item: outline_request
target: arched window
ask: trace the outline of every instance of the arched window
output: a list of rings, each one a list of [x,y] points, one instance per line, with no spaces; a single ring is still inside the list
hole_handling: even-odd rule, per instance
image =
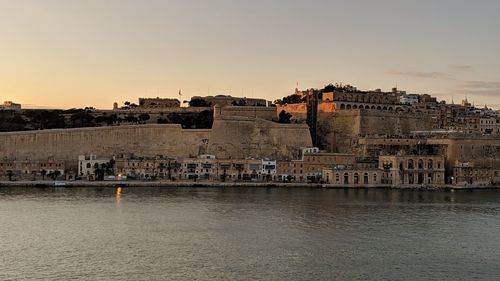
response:
[[[341,110],[345,110],[346,106],[345,108],[345,104],[341,104],[340,108]]]
[[[345,173],[344,176],[344,184],[349,184],[349,177],[348,173]]]
[[[353,105],[353,109],[357,109],[357,105]]]
[[[423,160],[421,159],[419,159],[418,164],[418,169],[423,169],[424,167],[423,168],[424,164],[423,166]]]
[[[349,103],[346,108],[348,109],[346,110],[351,110],[351,105]]]
[[[433,169],[433,161],[434,160],[430,159],[428,161],[428,169]]]
[[[365,173],[364,176],[364,184],[368,184],[369,180],[369,178],[368,173]]]
[[[89,163],[88,162],[86,166],[88,167],[86,168],[91,168],[91,164]]]
[[[336,173],[335,180],[337,183],[340,182],[340,177],[339,173]]]
[[[359,184],[359,174],[358,173],[354,173],[354,184]]]
[[[414,169],[414,163],[412,159],[409,159],[408,162],[408,169]]]

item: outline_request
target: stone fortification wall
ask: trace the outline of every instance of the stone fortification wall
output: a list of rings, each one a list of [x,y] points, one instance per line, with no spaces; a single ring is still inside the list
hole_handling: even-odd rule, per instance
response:
[[[89,154],[95,154],[99,156],[111,156],[115,154],[132,152],[138,155],[153,156],[158,154],[181,157],[192,155],[197,155],[203,140],[209,138],[210,130],[184,130],[177,124],[169,125],[144,125],[90,128],[64,129],[4,133],[0,133],[0,158],[14,160],[44,160],[51,158],[65,161],[67,167],[75,166],[78,155]]]
[[[307,112],[307,104],[305,103],[299,103],[295,104],[277,104],[276,107],[278,114],[283,110],[289,113],[295,114],[296,113],[306,114]]]
[[[159,114],[160,112],[167,113],[194,113],[203,111],[208,110],[212,110],[212,107],[178,107],[158,108],[136,107],[137,108],[123,109],[102,110],[100,109],[94,111],[100,114],[105,113],[110,114],[114,113],[121,114],[126,114],[133,113],[140,114],[140,113]]]
[[[219,111],[218,110],[218,115],[225,116],[240,116],[254,118],[258,118],[271,121],[277,119],[276,107],[252,106],[227,106],[225,107],[218,107]]]
[[[447,171],[451,172],[453,166],[456,162],[465,163],[470,162],[472,163],[478,160],[483,161],[498,159],[500,159],[500,137],[496,136],[472,136],[452,136],[448,138],[440,139],[431,139],[427,140],[427,143],[432,144],[440,144],[447,145],[446,157],[447,159]]]
[[[307,125],[299,124],[280,124],[258,118],[248,117],[223,116],[214,120],[213,128],[205,130],[191,129],[183,129],[177,124],[155,125],[142,125],[86,128],[0,133],[0,160],[19,160],[44,161],[50,158],[64,161],[67,168],[74,169],[77,164],[78,155],[91,154],[108,157],[118,154],[131,152],[137,155],[146,156],[164,155],[175,157],[191,157],[207,153],[213,154],[220,158],[241,158],[252,156],[257,158],[290,159],[298,156],[301,147],[311,146],[311,140]]]
[[[365,110],[358,110],[361,117],[360,128],[359,134],[364,135],[407,135],[414,131],[421,131],[432,130],[434,123],[432,119],[428,116],[423,114],[417,114],[405,112],[389,112]]]
[[[407,135],[414,131],[432,130],[434,124],[431,118],[425,115],[420,115],[404,112],[394,112],[371,110],[347,110],[331,113],[318,113],[318,136],[321,147],[328,151],[342,153],[357,153],[359,150],[358,140],[360,136],[368,136],[372,135],[387,136],[396,136]]]
[[[280,124],[265,120],[245,117],[233,116],[222,116],[214,121],[209,143],[207,146],[207,153],[216,155],[220,158],[244,158],[248,157],[261,158],[267,158],[280,160],[298,158],[301,147],[308,147],[312,146],[312,142],[308,127],[306,124]]]

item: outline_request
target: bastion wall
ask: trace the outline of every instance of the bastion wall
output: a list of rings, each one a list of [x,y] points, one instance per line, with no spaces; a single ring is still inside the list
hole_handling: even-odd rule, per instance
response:
[[[242,158],[251,156],[256,158],[287,159],[297,156],[301,148],[311,146],[311,140],[307,125],[301,124],[280,124],[258,118],[248,117],[226,116],[215,119],[212,129],[183,129],[177,124],[161,124],[62,129],[0,133],[0,160],[39,160],[44,161],[50,158],[64,161],[67,168],[75,169],[79,155],[87,155],[91,154],[108,157],[123,153],[132,153],[143,156],[165,155],[171,157],[195,157],[200,154],[213,154],[220,158]]]

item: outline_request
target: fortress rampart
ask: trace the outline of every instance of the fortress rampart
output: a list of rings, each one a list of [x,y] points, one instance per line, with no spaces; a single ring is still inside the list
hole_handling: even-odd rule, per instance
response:
[[[214,154],[219,158],[236,158],[253,157],[279,159],[290,159],[298,155],[301,147],[307,147],[312,145],[307,125],[299,124],[280,124],[258,118],[247,116],[221,116],[214,120],[212,129],[182,129],[179,124],[147,125],[140,125],[63,129],[0,133],[0,158],[6,160],[46,160],[50,158],[64,161],[67,168],[76,168],[78,155],[93,154],[100,156],[112,156],[116,154],[129,153],[146,156],[164,155],[175,157],[190,157],[206,153]]]

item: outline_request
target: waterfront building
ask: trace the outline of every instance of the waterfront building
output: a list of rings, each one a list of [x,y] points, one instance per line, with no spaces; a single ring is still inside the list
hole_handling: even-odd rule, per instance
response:
[[[184,158],[182,161],[182,178],[188,180],[214,180],[218,179],[217,160],[214,155],[200,155],[195,158]]]
[[[109,166],[111,158],[107,158],[105,157],[99,158],[95,155],[80,155],[78,158],[78,176],[82,177],[86,177],[88,179],[96,179],[98,171],[102,169],[106,169],[110,168]]]
[[[65,163],[62,161],[57,161],[53,159],[49,159],[44,161],[35,161],[28,159],[24,160],[20,160],[12,161],[6,160],[0,161],[0,178],[6,178],[14,176],[18,180],[32,180],[40,178],[45,180],[45,177],[55,179],[64,177],[66,172],[65,167]]]
[[[444,156],[438,155],[384,155],[379,157],[379,169],[383,171],[382,179],[382,183],[395,186],[422,186],[426,185],[437,186],[445,184],[445,160]]]
[[[456,161],[453,168],[453,173],[452,184],[462,186],[474,185],[475,186],[490,186],[496,184],[500,184],[500,159],[477,159],[472,161],[464,162]]]
[[[306,148],[302,150],[301,158],[294,160],[283,160],[277,162],[277,172],[278,176],[277,180],[282,181],[309,182],[318,182],[322,177],[323,169],[327,168],[342,167],[351,167],[356,164],[356,154],[330,153],[321,151],[317,148]]]
[[[382,184],[382,176],[383,172],[377,168],[370,168],[352,167],[338,166],[333,168],[324,168],[322,171],[322,177],[321,175],[322,182],[334,185],[343,186],[374,186]]]
[[[262,169],[261,174],[262,180],[271,181],[277,180],[276,179],[276,175],[277,171],[276,166],[276,160],[271,160],[265,159],[263,160],[262,161]]]
[[[137,156],[133,154],[124,155],[123,153],[114,157],[114,172],[115,176],[125,176],[130,179],[167,179],[174,180],[180,178],[181,163],[175,158],[167,157],[162,155],[158,155],[153,157]]]

